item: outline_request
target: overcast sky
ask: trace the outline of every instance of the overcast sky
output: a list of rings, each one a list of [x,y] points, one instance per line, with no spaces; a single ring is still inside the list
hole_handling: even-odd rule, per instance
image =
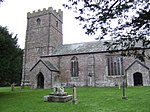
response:
[[[79,22],[73,18],[75,14],[71,11],[63,8],[62,3],[69,0],[4,0],[4,1],[0,6],[0,25],[9,27],[8,28],[10,33],[11,32],[14,33],[14,37],[16,33],[17,35],[18,33],[18,43],[22,49],[23,47],[24,49],[25,38],[27,18],[27,12],[32,12],[33,10],[38,11],[36,10],[40,9],[42,10],[43,8],[54,7],[52,8],[56,10],[60,9],[63,10],[63,40],[65,44],[72,43],[77,43],[81,42],[94,41],[95,39],[84,34],[84,31],[80,25],[79,27]]]

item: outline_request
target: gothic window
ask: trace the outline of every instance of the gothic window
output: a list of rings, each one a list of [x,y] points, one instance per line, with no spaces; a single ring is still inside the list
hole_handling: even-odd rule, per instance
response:
[[[78,77],[78,71],[79,73],[78,64],[78,58],[74,56],[71,60],[71,77]]]
[[[115,56],[108,56],[107,58],[108,72],[108,76],[122,75],[124,74],[123,69],[123,57]]]
[[[37,22],[37,25],[40,25],[41,23],[41,19],[39,17],[36,22]]]

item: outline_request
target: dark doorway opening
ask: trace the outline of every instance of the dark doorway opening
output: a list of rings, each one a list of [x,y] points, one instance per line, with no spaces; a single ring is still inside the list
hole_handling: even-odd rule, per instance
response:
[[[40,72],[37,77],[37,88],[44,88],[44,77],[42,73]]]
[[[142,73],[137,72],[133,74],[134,82],[134,86],[143,86],[143,82]]]

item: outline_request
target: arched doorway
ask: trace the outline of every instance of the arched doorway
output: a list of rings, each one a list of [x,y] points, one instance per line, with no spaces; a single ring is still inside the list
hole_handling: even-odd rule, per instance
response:
[[[37,88],[44,88],[44,77],[42,73],[40,72],[37,76]]]
[[[143,86],[143,82],[142,73],[137,72],[133,74],[134,84],[134,86]]]

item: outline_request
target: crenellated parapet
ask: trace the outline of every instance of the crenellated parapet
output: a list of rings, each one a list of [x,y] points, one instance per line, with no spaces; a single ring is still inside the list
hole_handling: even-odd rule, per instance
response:
[[[49,9],[43,8],[43,10],[38,9],[40,10],[36,11],[30,12],[27,13],[27,18],[30,18],[34,17],[48,14],[52,14],[57,17],[61,20],[63,19],[63,10],[62,12],[60,8],[57,12],[55,9],[54,11],[52,7],[47,8]]]

